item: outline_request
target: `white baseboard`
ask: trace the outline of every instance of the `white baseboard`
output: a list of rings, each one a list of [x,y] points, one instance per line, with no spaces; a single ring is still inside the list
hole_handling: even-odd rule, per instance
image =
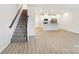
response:
[[[72,30],[61,28],[62,29],[70,32],[79,34],[79,32]]]

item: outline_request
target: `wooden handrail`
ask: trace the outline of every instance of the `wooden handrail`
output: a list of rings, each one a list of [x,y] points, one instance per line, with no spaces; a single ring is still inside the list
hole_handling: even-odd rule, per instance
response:
[[[10,29],[12,27],[15,21],[21,10],[23,5],[21,5],[20,9],[18,11],[11,24],[9,27]]]

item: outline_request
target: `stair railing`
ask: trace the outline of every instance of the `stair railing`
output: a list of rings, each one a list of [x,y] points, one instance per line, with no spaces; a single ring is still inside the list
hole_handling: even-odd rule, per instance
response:
[[[10,28],[12,28],[13,25],[20,12],[22,8],[23,5],[21,5],[20,9],[18,11],[11,24],[9,27]]]

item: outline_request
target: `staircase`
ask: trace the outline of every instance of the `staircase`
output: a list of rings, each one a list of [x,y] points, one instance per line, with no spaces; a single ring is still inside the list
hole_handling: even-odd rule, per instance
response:
[[[27,10],[23,10],[20,17],[17,25],[13,35],[11,41],[12,42],[26,42],[27,40],[27,34],[26,36],[27,32]]]

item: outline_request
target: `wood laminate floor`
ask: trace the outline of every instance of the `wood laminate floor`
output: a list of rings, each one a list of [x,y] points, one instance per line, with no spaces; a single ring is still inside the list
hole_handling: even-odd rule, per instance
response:
[[[76,47],[76,45],[79,45],[78,41],[79,43],[79,34],[77,34],[63,30],[53,31],[44,31],[41,29],[36,29],[36,36],[35,37],[31,37],[31,39],[28,43],[24,42],[14,43],[10,43],[8,47],[1,53],[6,54],[75,54],[79,53],[79,46]]]

